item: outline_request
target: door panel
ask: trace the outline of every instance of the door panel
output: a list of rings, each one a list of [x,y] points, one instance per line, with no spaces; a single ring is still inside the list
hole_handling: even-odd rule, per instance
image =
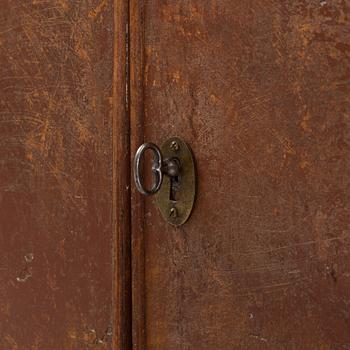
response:
[[[0,349],[111,349],[113,325],[112,311],[113,262],[112,245],[114,240],[112,217],[113,192],[112,161],[112,101],[114,46],[113,1],[77,1],[55,0],[39,1],[6,0],[1,2],[0,23],[0,224]]]
[[[144,111],[143,120],[133,121],[135,131],[142,122],[144,140],[161,144],[167,137],[180,136],[190,144],[196,157],[199,183],[196,207],[188,223],[177,229],[165,223],[151,198],[145,199],[144,212],[136,210],[134,214],[134,245],[135,297],[145,301],[144,313],[145,333],[135,333],[135,344],[142,344],[142,336],[147,350],[210,349],[345,349],[350,346],[350,318],[348,310],[350,290],[349,221],[349,106],[349,2],[340,0],[311,2],[267,0],[261,1],[212,0],[172,1],[146,0],[138,13],[143,13],[143,30],[139,23],[133,24],[134,31],[145,34],[134,35],[134,44],[144,47],[143,96],[143,106],[133,108],[140,113]],[[139,322],[142,309],[135,307],[135,321]],[[144,237],[144,251],[140,249],[140,234]],[[143,258],[144,253],[144,278],[140,277]],[[131,75],[135,85],[138,77]]]

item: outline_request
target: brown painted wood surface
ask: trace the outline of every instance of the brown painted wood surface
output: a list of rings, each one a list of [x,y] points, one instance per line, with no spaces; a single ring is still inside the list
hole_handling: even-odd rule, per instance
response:
[[[131,42],[142,57],[144,75],[132,76],[134,83],[143,78],[138,86],[144,102],[138,119],[133,121],[134,130],[142,121],[144,139],[160,144],[168,137],[176,135],[184,138],[191,146],[197,159],[199,184],[197,204],[190,221],[183,227],[177,229],[165,224],[151,197],[145,201],[145,214],[134,212],[134,273],[144,273],[145,291],[139,276],[134,288],[139,300],[145,300],[145,310],[134,307],[138,330],[134,348],[151,350],[250,349],[350,349],[350,343],[349,166],[350,162],[349,81],[349,26],[350,2],[345,0],[303,1],[265,0],[261,1],[215,0],[170,1],[162,0],[146,0],[138,5],[138,11],[143,14],[143,20],[133,24],[131,30],[136,31]],[[140,246],[140,234],[144,234],[144,252]],[[144,50],[137,49],[144,37]],[[139,330],[144,322],[145,335]]]
[[[132,340],[133,349],[144,349],[146,345],[145,342],[145,283],[144,263],[145,255],[144,221],[145,215],[143,197],[133,185],[131,193],[131,237],[132,259]],[[130,99],[129,103],[130,113],[131,159],[136,152],[139,145],[143,143],[143,119],[144,111],[143,107],[144,63],[144,58],[143,54],[144,46],[144,34],[143,30],[144,16],[142,3],[137,0],[130,0],[130,16],[129,31],[130,35],[129,44],[129,55],[130,67],[129,71],[130,82],[129,86],[130,92]]]
[[[115,0],[114,4],[114,71],[113,102],[114,108],[113,123],[113,221],[115,236],[113,248],[114,258],[114,270],[113,283],[114,287],[113,300],[114,325],[113,350],[127,350],[131,349],[131,246],[131,224],[130,207],[131,203],[130,150],[130,126],[128,101],[129,97],[128,82],[128,55],[127,55],[129,16],[129,4],[127,0],[123,1]]]
[[[128,307],[126,287],[128,275],[126,237],[129,220],[120,221],[122,216],[112,211],[129,200],[130,196],[125,187],[128,181],[120,181],[116,167],[123,163],[121,155],[128,157],[128,141],[119,146],[117,132],[126,120],[125,103],[125,35],[127,16],[126,2],[107,0],[70,1],[65,0],[2,0],[0,14],[0,286],[0,346],[1,350],[88,349],[111,349],[114,331],[114,349],[130,348],[125,338],[130,334],[120,332],[128,325],[119,318]]]

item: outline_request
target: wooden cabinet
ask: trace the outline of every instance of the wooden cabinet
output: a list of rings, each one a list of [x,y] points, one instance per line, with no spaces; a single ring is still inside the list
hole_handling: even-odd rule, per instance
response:
[[[1,350],[111,349],[113,332],[113,310],[119,309],[120,283],[115,283],[120,264],[114,261],[120,245],[116,235],[116,194],[113,138],[117,138],[113,124],[125,107],[120,102],[119,85],[126,85],[123,76],[119,76],[117,66],[123,67],[123,52],[115,55],[116,48],[125,47],[120,37],[125,31],[125,25],[118,29],[123,17],[121,6],[115,8],[113,1],[39,1],[5,0],[1,2],[0,19],[0,249],[0,346]],[[117,25],[113,17],[120,18]],[[117,345],[122,340],[114,338]]]
[[[349,5],[348,1],[216,0],[167,1],[145,0],[29,1],[3,0],[0,15],[0,348],[6,350],[86,349],[141,350],[230,350],[234,349],[337,350],[350,348],[349,161]],[[182,137],[191,147],[196,159],[198,188],[194,211],[186,224],[175,228],[164,221],[152,198],[137,193],[132,178],[132,163],[136,150],[145,140],[160,144],[171,136]]]
[[[135,1],[131,18],[137,18],[131,25],[131,50],[138,60],[131,56],[134,67],[131,89],[132,129],[141,133],[139,139],[159,143],[172,136],[181,136],[191,145],[197,161],[198,179],[198,195],[195,209],[188,223],[176,229],[164,222],[152,199],[132,199],[135,285],[134,321],[137,349],[158,350],[266,349],[287,350],[343,349],[350,346],[349,213],[349,126],[349,4],[345,1],[202,1],[149,1]],[[137,92],[134,87],[141,78]],[[143,212],[138,208],[144,202]]]

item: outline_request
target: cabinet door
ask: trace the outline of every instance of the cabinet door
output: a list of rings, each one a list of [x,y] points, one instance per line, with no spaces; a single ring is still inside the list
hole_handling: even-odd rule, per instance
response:
[[[135,192],[133,200],[134,338],[135,349],[159,350],[306,349],[345,349],[350,347],[350,316],[349,311],[350,279],[349,182],[350,178],[349,21],[350,10],[348,1],[216,0],[132,1],[131,46],[131,99],[133,150],[144,140],[160,144],[171,136],[183,137],[190,145],[197,160],[198,190],[196,205],[189,222],[177,228],[165,223],[152,197],[143,198]]]
[[[123,6],[120,2],[116,7],[113,0],[102,1],[92,0],[83,1],[49,0],[38,1],[2,0],[0,16],[0,349],[8,350],[112,349],[113,334],[119,335],[121,301],[124,297],[122,276],[120,271],[118,251],[122,243],[113,223],[117,220],[118,193],[115,180],[118,173],[114,166],[113,147],[118,130],[118,120],[124,108],[123,94],[125,83],[123,59],[124,55],[123,36],[125,29]],[[120,337],[116,338],[114,349],[122,349]],[[129,170],[120,168],[120,173]]]

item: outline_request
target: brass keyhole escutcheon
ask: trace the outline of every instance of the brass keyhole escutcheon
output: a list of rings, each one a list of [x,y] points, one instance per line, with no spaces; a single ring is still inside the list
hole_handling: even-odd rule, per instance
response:
[[[165,159],[177,159],[180,165],[180,171],[178,176],[170,177],[164,177],[162,186],[156,194],[156,202],[165,220],[167,220],[171,225],[179,226],[185,223],[188,219],[192,211],[195,199],[195,195],[196,179],[194,159],[191,151],[187,144],[177,137],[173,137],[164,142],[160,149],[162,154]]]
[[[134,170],[135,183],[139,191],[146,195],[150,195],[155,194],[156,199],[156,203],[162,215],[167,222],[175,226],[183,225],[190,217],[194,204],[196,192],[196,175],[194,158],[189,146],[181,139],[177,137],[172,137],[163,143],[160,149],[152,143],[143,144],[138,150],[135,157]],[[146,149],[151,149],[154,153],[154,163],[152,169],[154,176],[154,183],[150,191],[143,187],[140,171],[140,161]]]

